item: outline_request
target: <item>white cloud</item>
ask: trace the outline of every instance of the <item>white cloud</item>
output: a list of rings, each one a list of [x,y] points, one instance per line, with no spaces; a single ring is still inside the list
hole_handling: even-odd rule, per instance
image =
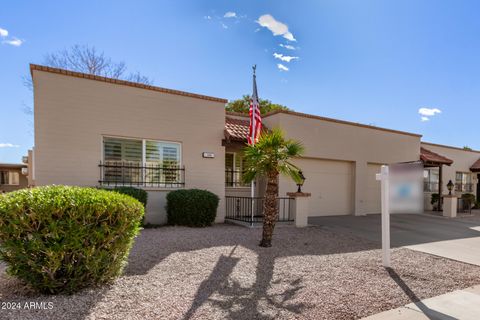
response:
[[[18,47],[22,45],[24,42],[25,41],[15,38],[14,38],[10,40],[4,40],[3,39],[2,44],[6,44]]]
[[[288,45],[280,44],[279,45],[279,46],[284,48],[287,49],[292,50],[296,50],[296,47],[295,47],[291,45],[290,45],[286,44]]]
[[[281,71],[289,71],[289,68],[285,66],[284,65],[279,63],[278,65],[277,63],[277,68]]]
[[[221,23],[222,27],[222,28],[227,29],[228,29],[228,26],[223,23]]]
[[[442,112],[440,109],[436,108],[419,108],[418,112],[421,116],[421,121],[424,122],[428,121],[431,119],[428,117],[432,117]]]
[[[210,20],[212,19],[212,17],[208,15],[203,17],[205,18],[203,19]]]
[[[224,18],[237,18],[237,16],[235,12],[229,11],[230,12],[226,12],[224,15]]]
[[[443,112],[439,109],[437,108],[420,108],[418,111],[419,114],[423,116],[433,116],[438,113],[439,113]]]
[[[16,145],[9,143],[0,143],[0,148],[18,148],[19,146],[20,145]]]
[[[287,25],[281,22],[277,21],[274,17],[269,14],[265,14],[265,15],[260,16],[256,22],[260,25],[260,26],[265,27],[270,30],[273,34],[275,36],[281,35],[286,39],[290,41],[296,41],[296,40],[291,32],[289,32],[288,27]]]
[[[0,28],[0,37],[7,37],[9,33],[8,30]]]
[[[281,54],[277,53],[273,53],[273,55],[275,58],[285,62],[289,62],[296,59],[299,59],[299,57],[295,56],[288,56]]]

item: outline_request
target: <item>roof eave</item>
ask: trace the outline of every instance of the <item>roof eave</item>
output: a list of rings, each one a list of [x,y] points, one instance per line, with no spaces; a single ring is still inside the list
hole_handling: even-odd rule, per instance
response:
[[[166,88],[143,84],[141,83],[111,78],[95,75],[68,70],[40,65],[34,64],[30,64],[30,72],[33,79],[33,71],[40,71],[80,78],[98,81],[115,84],[127,86],[159,92],[176,95],[193,98],[223,103],[227,104],[228,100],[226,99],[209,96]]]

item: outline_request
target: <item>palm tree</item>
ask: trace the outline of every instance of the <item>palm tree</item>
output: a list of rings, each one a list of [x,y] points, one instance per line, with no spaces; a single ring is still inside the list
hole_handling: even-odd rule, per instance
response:
[[[295,140],[285,139],[283,132],[279,129],[275,129],[269,132],[263,132],[258,141],[255,145],[249,145],[244,149],[245,171],[242,179],[247,183],[251,182],[258,176],[265,176],[267,179],[267,184],[263,215],[263,232],[260,246],[265,247],[271,247],[271,242],[275,225],[278,215],[277,199],[278,193],[278,178],[280,174],[290,177],[296,182],[300,181],[299,168],[290,162],[291,158],[301,156],[304,151],[303,145]]]

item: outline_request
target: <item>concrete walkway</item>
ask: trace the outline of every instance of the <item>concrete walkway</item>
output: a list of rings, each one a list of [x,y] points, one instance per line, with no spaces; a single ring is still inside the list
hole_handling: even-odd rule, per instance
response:
[[[480,317],[480,285],[469,288],[463,290],[459,290],[449,293],[417,302],[409,304],[403,307],[386,311],[363,319],[367,320],[422,320],[426,319],[451,320],[457,319],[466,320],[478,320]]]
[[[392,247],[403,247],[460,261],[480,266],[480,216],[474,216],[466,218],[457,218],[453,219],[423,214],[392,214],[391,219],[391,241]],[[323,226],[336,231],[350,233],[373,241],[381,245],[381,220],[379,214],[363,216],[341,216],[313,217],[309,218],[309,223]]]

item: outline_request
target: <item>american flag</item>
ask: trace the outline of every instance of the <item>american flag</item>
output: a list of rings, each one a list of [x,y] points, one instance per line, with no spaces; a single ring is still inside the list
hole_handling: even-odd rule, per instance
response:
[[[256,65],[253,68],[253,93],[251,99],[249,113],[250,121],[248,141],[248,144],[253,145],[258,142],[261,131],[262,126],[262,122],[258,97],[256,82],[256,75],[255,73],[256,69]]]

